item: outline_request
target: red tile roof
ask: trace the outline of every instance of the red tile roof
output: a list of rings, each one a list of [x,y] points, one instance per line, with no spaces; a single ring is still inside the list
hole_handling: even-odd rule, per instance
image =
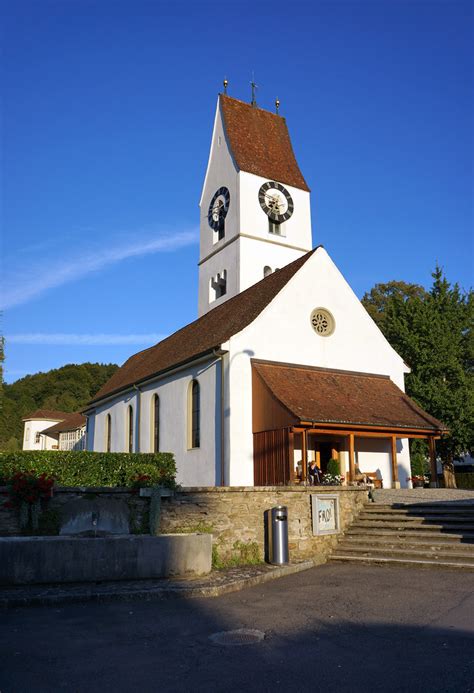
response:
[[[50,434],[76,430],[86,425],[86,417],[78,412],[76,412],[71,414],[67,414],[64,420],[42,431],[42,433]]]
[[[181,329],[158,344],[136,354],[128,359],[122,367],[118,369],[93,398],[90,404],[150,377],[171,369],[176,366],[210,352],[249,325],[274,298],[315,251],[313,250],[286,266],[270,275],[251,287],[221,304],[200,318]]]
[[[285,118],[225,95],[220,95],[220,105],[226,134],[232,154],[239,170],[245,171],[267,179],[272,180],[298,188],[309,192],[310,190],[298,166],[293,150]]]
[[[253,366],[273,395],[300,421],[322,424],[346,424],[350,426],[377,426],[396,429],[419,429],[438,432],[447,430],[444,424],[426,412],[401,390],[386,376],[264,362],[253,360]]]
[[[71,415],[65,412],[45,409],[39,409],[21,419],[24,421],[35,419],[41,419],[57,421],[61,421]]]

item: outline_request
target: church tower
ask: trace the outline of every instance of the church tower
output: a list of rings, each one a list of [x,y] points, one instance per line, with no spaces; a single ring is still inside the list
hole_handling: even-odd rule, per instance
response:
[[[268,274],[286,265],[312,249],[310,207],[310,191],[297,164],[284,117],[222,94],[218,98],[208,165],[200,202],[199,315],[201,316],[222,302],[251,286]]]

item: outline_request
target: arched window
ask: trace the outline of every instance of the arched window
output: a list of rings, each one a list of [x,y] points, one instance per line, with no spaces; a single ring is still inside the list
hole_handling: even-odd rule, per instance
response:
[[[133,451],[133,410],[132,406],[128,406],[127,414],[128,424],[127,428],[128,430],[128,442],[127,451],[131,454]]]
[[[200,387],[197,380],[193,380],[189,385],[188,394],[188,448],[200,448]]]
[[[107,413],[105,424],[105,434],[106,448],[106,452],[111,452],[111,415]]]
[[[152,433],[152,452],[159,452],[160,423],[160,401],[158,395],[155,394],[152,399],[151,415]]]
[[[264,278],[271,274],[272,272],[272,268],[268,265],[264,267],[263,274]]]

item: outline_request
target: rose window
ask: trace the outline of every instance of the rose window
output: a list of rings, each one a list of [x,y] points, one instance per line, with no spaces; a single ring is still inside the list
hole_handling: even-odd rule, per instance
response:
[[[311,324],[316,333],[322,336],[327,336],[331,335],[334,331],[335,327],[335,323],[334,319],[332,315],[328,310],[321,308],[317,308],[312,311],[311,316]]]

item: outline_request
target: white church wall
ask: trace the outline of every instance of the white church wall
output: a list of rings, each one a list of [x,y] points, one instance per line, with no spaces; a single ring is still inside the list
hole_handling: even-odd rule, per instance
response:
[[[323,248],[319,248],[253,323],[230,340],[230,408],[233,413],[231,428],[231,485],[249,484],[253,482],[253,444],[251,408],[252,404],[251,365],[250,361],[252,357],[266,360],[387,375],[404,390],[403,374],[407,369],[402,360],[385,339]],[[329,310],[335,318],[336,329],[331,336],[321,337],[313,330],[310,320],[311,311],[317,307],[323,307]]]
[[[187,369],[148,384],[140,388],[140,404],[138,417],[137,402],[138,392],[134,390],[97,408],[96,414],[91,414],[89,418],[95,422],[90,427],[92,444],[88,443],[92,449],[102,451],[106,450],[106,417],[110,413],[112,426],[111,439],[111,452],[124,452],[128,450],[127,417],[128,406],[132,405],[134,414],[134,452],[152,452],[152,405],[153,397],[156,393],[160,400],[160,451],[174,453],[177,467],[177,482],[184,486],[205,486],[220,485],[220,385],[219,364],[214,360],[207,363],[194,364]],[[200,448],[188,449],[188,388],[193,379],[198,380],[200,387]]]
[[[312,249],[311,213],[310,208],[310,193],[288,185],[282,181],[276,181],[282,183],[292,197],[294,204],[294,210],[292,216],[282,224],[282,236],[269,233],[269,218],[260,205],[258,195],[260,188],[268,179],[246,172],[240,172],[239,176],[240,182],[240,232],[264,240],[271,240],[284,246],[292,246],[299,249],[301,254]],[[243,289],[251,285],[244,283]],[[284,264],[288,264],[292,259],[288,259]]]

